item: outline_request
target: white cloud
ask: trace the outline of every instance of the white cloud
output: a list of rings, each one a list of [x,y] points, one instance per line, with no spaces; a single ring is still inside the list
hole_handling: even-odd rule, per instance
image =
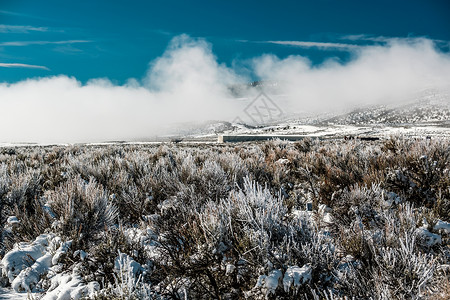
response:
[[[391,40],[383,45],[366,46],[355,52],[351,61],[343,64],[330,60],[319,66],[311,66],[308,60],[300,56],[291,56],[282,60],[272,55],[266,55],[254,59],[253,64],[256,73],[263,79],[275,79],[285,83],[285,91],[291,98],[289,110],[294,111],[302,109],[317,110],[327,109],[331,110],[356,105],[360,103],[388,103],[406,99],[413,93],[429,87],[448,88],[450,83],[450,54],[438,51],[431,40],[421,39]]]
[[[15,25],[10,25],[0,24],[0,33],[28,33],[32,31],[40,32],[44,32],[48,31],[48,28],[46,27],[40,27]]]
[[[299,41],[268,41],[264,43],[268,43],[281,45],[292,46],[304,48],[315,48],[325,50],[344,50],[344,51],[356,49],[360,47],[359,45],[349,44],[343,43],[321,42]]]
[[[87,40],[65,40],[63,41],[16,41],[4,42],[0,42],[0,46],[20,46],[39,45],[62,45],[66,44],[85,43],[89,43],[93,41]]]
[[[352,41],[361,42],[372,42],[372,44],[384,44],[392,42],[405,42],[414,43],[420,40],[425,40],[433,42],[433,43],[441,46],[444,45],[448,45],[450,42],[445,40],[432,39],[425,37],[406,37],[398,38],[400,37],[378,36],[366,34],[356,34],[354,35],[344,35],[339,37],[340,40]]]
[[[83,85],[74,78],[60,76],[32,79],[12,84],[0,84],[0,142],[21,141],[52,142],[81,142],[147,138],[163,131],[170,124],[223,118],[230,119],[234,117],[235,108],[227,92],[228,83],[240,81],[233,71],[217,63],[209,44],[202,40],[193,40],[186,36],[174,38],[167,50],[162,56],[151,63],[147,78],[143,84],[131,79],[127,85],[118,86],[105,79],[94,79]]]
[[[380,36],[376,36],[365,34],[354,34],[352,35],[344,35],[339,38],[339,39],[343,40],[358,41],[377,41],[381,38],[382,38],[384,42],[385,38],[385,37]]]
[[[47,67],[43,66],[26,64],[18,63],[0,63],[0,67],[9,68],[25,68],[38,69],[49,70]]]
[[[66,76],[61,76],[31,79],[12,84],[0,83],[0,142],[78,142],[140,139],[154,136],[173,123],[210,120],[232,120],[243,112],[242,101],[231,99],[227,89],[230,84],[250,81],[238,74],[239,62],[233,67],[218,63],[210,44],[200,39],[192,39],[183,35],[173,39],[166,51],[162,56],[151,63],[146,78],[141,82],[132,79],[126,85],[116,85],[105,79],[92,80],[85,84]],[[313,111],[329,111],[365,103],[376,103],[400,101],[418,90],[430,87],[447,88],[450,82],[450,55],[436,49],[431,41],[424,39],[413,40],[395,40],[382,45],[362,47],[355,51],[350,62],[343,64],[331,60],[319,66],[312,65],[307,58],[300,56],[291,56],[282,59],[269,54],[254,58],[251,64],[251,70],[258,78],[274,80],[282,83],[286,97],[277,103],[284,112]]]

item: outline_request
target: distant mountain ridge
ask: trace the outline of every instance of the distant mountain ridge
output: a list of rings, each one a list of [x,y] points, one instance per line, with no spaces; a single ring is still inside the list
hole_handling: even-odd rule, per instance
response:
[[[399,124],[435,123],[450,125],[450,93],[439,91],[432,89],[421,92],[407,103],[384,105],[374,105],[367,107],[356,109],[344,114],[324,119],[319,123],[327,124],[348,125],[388,124],[392,125]]]
[[[239,121],[219,120],[185,124],[178,126],[177,132],[173,135],[187,140],[191,137],[195,140],[213,140],[219,135],[302,135],[315,137],[334,138],[349,136],[375,136],[379,137],[398,134],[402,134],[413,137],[428,136],[443,136],[450,137],[450,93],[442,90],[429,88],[418,92],[412,96],[392,104],[365,105],[342,112],[324,111],[317,113],[306,113],[298,112],[286,113],[281,117],[269,124],[253,124]],[[255,82],[244,87],[252,91],[267,91],[265,87],[279,89],[280,85],[275,82]],[[252,101],[248,96],[245,101]],[[245,98],[235,98],[240,101]]]

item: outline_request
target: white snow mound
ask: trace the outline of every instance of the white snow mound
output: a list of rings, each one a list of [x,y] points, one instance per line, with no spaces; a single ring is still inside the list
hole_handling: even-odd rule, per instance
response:
[[[38,259],[45,255],[46,251],[46,246],[48,246],[49,240],[54,236],[49,234],[45,234],[38,236],[34,242],[30,244],[28,243],[20,243],[15,246],[14,249],[7,253],[3,258],[1,262],[2,268],[2,276],[7,277],[10,283],[13,283],[14,279],[21,273],[21,271],[30,266],[32,266],[36,263]],[[36,268],[41,269],[37,265]]]
[[[64,273],[66,274],[56,274],[51,280],[51,285],[46,294],[41,300],[76,300],[88,297],[92,297],[96,291],[100,290],[100,286],[96,281],[85,284],[80,276],[74,273],[70,274]]]
[[[15,292],[21,292],[25,291],[30,293],[35,286],[39,282],[41,275],[46,274],[51,266],[52,258],[51,254],[48,253],[36,260],[32,266],[25,269],[21,271],[19,275],[14,279],[11,285]]]
[[[267,296],[275,292],[279,284],[280,279],[282,278],[282,274],[281,270],[275,269],[277,270],[272,270],[267,276],[265,275],[260,275],[257,281],[255,288],[261,288],[265,289],[266,293],[266,297]]]
[[[289,267],[286,271],[283,280],[283,285],[285,292],[289,292],[289,290],[293,285],[295,289],[299,287],[303,284],[310,280],[311,280],[311,274],[312,270],[311,266],[307,265],[302,266],[304,267],[293,266]]]

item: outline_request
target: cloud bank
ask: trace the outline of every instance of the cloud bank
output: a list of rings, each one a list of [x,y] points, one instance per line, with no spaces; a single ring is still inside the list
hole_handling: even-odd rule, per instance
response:
[[[185,122],[216,120],[230,121],[242,114],[242,109],[253,99],[239,100],[232,98],[228,86],[238,83],[246,83],[250,80],[238,72],[243,64],[260,80],[274,80],[282,83],[284,97],[278,103],[283,111],[289,112],[334,110],[357,105],[401,101],[417,91],[427,88],[447,88],[450,81],[450,55],[437,50],[432,41],[425,39],[394,40],[383,45],[360,47],[353,50],[353,57],[350,62],[344,64],[332,59],[316,67],[304,56],[291,56],[282,59],[268,53],[245,62],[234,62],[232,67],[218,63],[210,44],[202,39],[193,39],[183,34],[173,39],[163,55],[150,63],[148,72],[143,80],[130,79],[126,85],[116,85],[105,79],[94,79],[83,85],[75,78],[60,76],[31,79],[12,84],[0,83],[0,142],[41,142],[45,143],[62,142],[98,142],[112,140],[143,140],[166,132],[168,127]]]
[[[298,56],[292,56],[282,59],[269,54],[254,59],[253,66],[256,73],[262,79],[275,78],[285,83],[284,90],[290,99],[288,104],[291,110],[305,109],[312,110],[348,108],[363,104],[383,104],[403,101],[420,91],[429,88],[443,89],[448,90],[450,83],[450,53],[443,53],[436,48],[433,42],[427,39],[419,38],[417,39],[393,39],[382,45],[360,46],[354,49],[352,59],[347,63],[343,64],[331,59],[319,66],[312,66],[308,59]]]

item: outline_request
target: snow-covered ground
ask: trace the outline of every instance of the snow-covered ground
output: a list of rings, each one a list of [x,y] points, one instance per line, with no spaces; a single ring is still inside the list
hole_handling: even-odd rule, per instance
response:
[[[0,287],[0,299],[3,300],[24,300],[28,299],[28,294],[26,293],[18,293],[8,288],[6,288]]]
[[[243,134],[251,134],[296,135],[302,135],[311,137],[332,138],[341,138],[345,136],[351,136],[358,137],[363,136],[386,137],[393,135],[403,135],[409,137],[423,137],[427,136],[446,137],[450,137],[450,127],[445,127],[432,124],[433,125],[425,125],[417,124],[397,126],[377,125],[373,126],[335,125],[326,126],[298,125],[294,123],[292,124],[282,124],[274,126],[270,126],[257,128],[248,128],[236,126],[236,129],[225,132],[225,133],[238,135]]]

